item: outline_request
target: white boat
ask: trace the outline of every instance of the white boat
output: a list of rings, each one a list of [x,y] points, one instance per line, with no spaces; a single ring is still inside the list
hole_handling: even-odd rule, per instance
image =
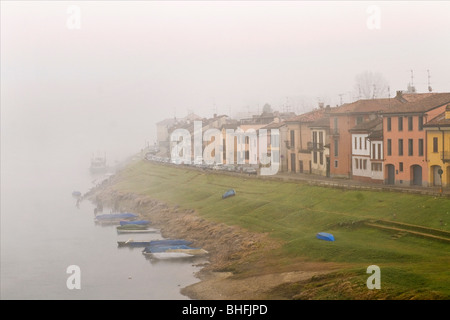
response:
[[[157,229],[153,229],[149,228],[150,229],[117,229],[117,233],[119,234],[132,233],[157,233],[158,231]]]
[[[94,156],[91,158],[91,162],[90,171],[93,173],[104,173],[107,171],[106,156],[105,154],[102,158],[102,156]]]
[[[201,256],[209,254],[207,253],[209,252],[205,250],[200,248],[194,248],[192,249],[170,249],[164,252],[165,253],[184,253],[189,254],[195,256]]]
[[[192,254],[187,253],[183,252],[156,252],[154,253],[150,253],[151,257],[157,259],[174,259],[187,258],[191,258],[195,256]]]

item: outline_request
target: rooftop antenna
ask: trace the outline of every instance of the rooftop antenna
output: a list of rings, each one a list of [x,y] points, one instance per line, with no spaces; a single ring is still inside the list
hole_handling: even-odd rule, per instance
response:
[[[342,94],[339,94],[340,100],[340,105],[344,104],[343,103],[343,99],[342,98],[344,94],[340,93]]]
[[[432,90],[432,88],[430,82],[430,78],[431,78],[429,70],[427,68],[428,78],[428,90],[431,94]]]

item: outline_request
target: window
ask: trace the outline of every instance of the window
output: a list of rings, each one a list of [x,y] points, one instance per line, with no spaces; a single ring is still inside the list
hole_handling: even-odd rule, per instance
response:
[[[377,158],[381,160],[382,159],[381,144],[380,142],[378,145],[378,157]]]
[[[376,144],[372,144],[372,158],[375,159],[376,157]]]
[[[391,139],[387,139],[387,155],[390,156],[392,155],[392,143]]]
[[[338,133],[338,118],[336,118],[338,117],[334,118],[334,132],[337,133]]]
[[[317,163],[317,153],[315,150],[313,153],[313,161],[316,165]]]
[[[364,142],[364,149],[367,150],[367,137],[365,137]]]
[[[401,156],[403,155],[403,139],[399,139],[398,142],[398,155]]]
[[[403,172],[403,162],[399,162],[399,171],[402,172]]]
[[[355,168],[358,169],[359,169],[359,163],[358,159],[355,159]]]
[[[359,147],[362,151],[362,139],[360,136],[359,141]]]
[[[422,131],[423,129],[423,116],[419,116],[418,119],[418,127],[419,131]]]
[[[437,153],[438,151],[438,139],[439,138],[435,137],[433,139],[433,153]]]
[[[356,124],[359,124],[363,122],[363,117],[362,116],[358,116],[356,119]]]
[[[319,159],[320,165],[323,165],[323,152],[320,152],[319,155]]]
[[[334,142],[334,156],[336,156],[337,157],[339,153],[339,140],[335,139]]]
[[[423,145],[423,139],[419,139],[418,142],[418,154],[419,156],[423,156],[423,150],[424,152]]]
[[[319,144],[323,145],[324,141],[323,143],[323,133],[321,130],[319,133]]]
[[[382,164],[380,163],[372,163],[371,166],[372,171],[382,171]]]
[[[290,132],[290,146],[293,147],[294,147],[295,143],[295,132],[296,131],[292,130]]]
[[[354,140],[354,147],[356,151],[357,148],[357,137],[355,137]]]
[[[413,139],[408,139],[408,155],[411,156],[413,155]]]
[[[315,130],[313,133],[313,147],[316,148],[317,140],[317,133]]]
[[[335,160],[334,163],[334,167],[337,168],[338,166],[338,160]]]
[[[363,162],[363,169],[366,170],[367,170],[367,159],[364,159]]]
[[[391,117],[388,117],[387,120],[387,131],[391,131]]]
[[[413,118],[414,117],[410,116],[408,118],[408,130],[411,131],[413,130]]]
[[[359,159],[359,164],[361,170],[363,166],[362,162],[362,159]]]
[[[398,131],[403,131],[403,118],[404,117],[400,116],[398,118]]]

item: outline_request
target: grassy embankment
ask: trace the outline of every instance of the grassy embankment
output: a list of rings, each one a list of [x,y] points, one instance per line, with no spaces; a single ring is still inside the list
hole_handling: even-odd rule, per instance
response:
[[[402,232],[385,230],[367,226],[364,222],[381,219],[422,226],[432,229],[450,231],[450,199],[437,197],[391,192],[355,191],[310,186],[300,182],[288,182],[251,179],[244,176],[233,176],[141,162],[137,162],[123,171],[121,181],[115,187],[123,191],[149,195],[151,198],[188,209],[195,209],[203,218],[232,225],[238,225],[251,231],[269,233],[271,237],[282,241],[283,246],[269,257],[264,257],[264,263],[258,262],[262,257],[257,254],[243,265],[238,262],[229,268],[238,275],[246,276],[256,273],[288,271],[300,261],[332,262],[344,267],[325,276],[317,277],[307,282],[282,285],[272,293],[276,296],[291,298],[337,299],[356,298],[406,299],[450,299],[450,243],[416,236]],[[368,290],[366,286],[367,277],[366,268],[373,263],[381,268],[381,290]],[[336,242],[320,241],[315,238],[316,232],[331,232],[335,236]],[[230,188],[236,189],[236,196],[222,200],[221,195]]]

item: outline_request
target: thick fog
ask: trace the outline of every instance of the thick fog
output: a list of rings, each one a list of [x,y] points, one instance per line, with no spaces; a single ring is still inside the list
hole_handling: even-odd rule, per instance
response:
[[[240,111],[260,112],[263,105],[268,102],[276,110],[287,110],[299,113],[316,107],[318,100],[334,105],[355,100],[355,76],[366,70],[380,74],[388,81],[391,97],[398,90],[405,90],[408,83],[412,81],[420,93],[428,90],[428,69],[433,90],[439,92],[450,91],[450,33],[450,2],[382,2],[232,1],[190,2],[127,1],[71,2],[8,1],[1,3],[1,123],[2,161],[28,161],[38,154],[84,162],[87,167],[91,153],[106,152],[111,160],[118,160],[155,141],[155,123],[167,117],[184,117],[190,110],[203,117],[211,117],[213,113],[233,115]],[[2,164],[2,171],[9,169]]]

